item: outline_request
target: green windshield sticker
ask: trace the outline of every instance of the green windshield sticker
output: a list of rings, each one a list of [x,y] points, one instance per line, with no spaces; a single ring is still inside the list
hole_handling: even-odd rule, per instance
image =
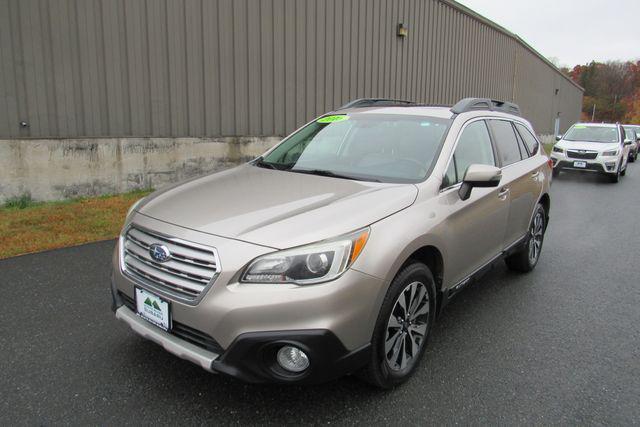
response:
[[[332,115],[330,116],[326,116],[321,118],[317,120],[317,123],[332,123],[337,122],[344,121],[349,119],[349,116],[345,115]]]
[[[583,129],[587,127],[583,125],[582,125],[575,125],[574,128],[579,129]]]

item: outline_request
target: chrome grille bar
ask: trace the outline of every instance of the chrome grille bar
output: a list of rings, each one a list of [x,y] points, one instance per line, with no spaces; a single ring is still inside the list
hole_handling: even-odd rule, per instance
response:
[[[219,270],[219,263],[215,249],[194,243],[167,236],[136,226],[132,226],[125,232],[120,253],[125,274],[141,283],[169,296],[189,301],[193,301],[197,299],[205,288],[215,279]],[[162,263],[155,261],[148,250],[153,243],[165,245],[171,253],[171,259]]]
[[[580,152],[573,150],[567,150],[567,155],[569,158],[578,159],[596,159],[598,155],[598,151],[594,151],[584,150],[584,152]]]

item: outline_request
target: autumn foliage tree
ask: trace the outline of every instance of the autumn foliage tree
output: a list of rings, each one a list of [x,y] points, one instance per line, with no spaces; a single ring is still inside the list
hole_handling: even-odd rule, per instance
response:
[[[594,61],[586,65],[578,65],[568,72],[569,76],[585,89],[582,108],[583,120],[591,120],[595,108],[594,121],[630,123],[640,123],[640,61],[632,62],[613,61],[604,63],[599,63]]]

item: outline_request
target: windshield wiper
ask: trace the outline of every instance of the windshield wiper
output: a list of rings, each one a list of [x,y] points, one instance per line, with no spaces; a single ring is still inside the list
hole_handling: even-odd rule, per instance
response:
[[[341,174],[333,172],[328,170],[316,169],[306,170],[308,169],[288,169],[292,172],[302,173],[321,176],[344,179],[355,180],[359,181],[382,182],[376,179],[370,178],[362,178],[349,175]]]
[[[261,156],[254,161],[254,165],[255,165],[259,167],[272,169],[277,170],[283,170],[287,168],[285,167],[278,167],[276,164],[264,161],[262,156]]]

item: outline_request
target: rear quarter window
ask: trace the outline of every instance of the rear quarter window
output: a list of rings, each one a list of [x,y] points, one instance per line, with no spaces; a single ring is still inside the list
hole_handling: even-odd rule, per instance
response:
[[[532,156],[538,153],[539,147],[539,142],[526,126],[515,122],[515,127],[522,138],[527,148],[530,155]]]

